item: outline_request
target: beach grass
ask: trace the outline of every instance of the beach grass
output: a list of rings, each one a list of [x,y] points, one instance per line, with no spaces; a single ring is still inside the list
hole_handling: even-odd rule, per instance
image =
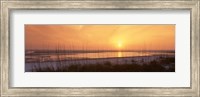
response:
[[[69,45],[68,47],[62,47],[58,45],[56,49],[54,50],[47,50],[49,49],[43,50],[44,51],[40,50],[38,52],[40,53],[33,53],[28,55],[32,57],[30,59],[34,56],[38,54],[46,52],[47,56],[44,56],[44,58],[48,56],[53,53],[56,55],[56,60],[47,60],[50,62],[46,62],[42,60],[38,59],[33,62],[37,64],[32,65],[31,70],[31,72],[175,72],[175,57],[170,57],[163,55],[159,55],[161,56],[157,59],[149,60],[151,59],[149,58],[153,56],[144,56],[146,55],[142,52],[146,50],[141,50],[141,56],[147,57],[139,61],[134,59],[136,57],[129,57],[129,59],[124,59],[122,63],[120,63],[120,58],[117,57],[113,59],[116,61],[114,63],[108,60],[108,55],[104,55],[105,58],[100,58],[99,54],[103,52],[103,50],[98,50],[100,49],[93,50],[93,53],[96,53],[96,58],[94,59],[96,63],[90,63],[91,59],[88,58],[87,53],[91,51],[86,48],[88,47],[83,46],[81,50],[83,54],[81,61],[78,59],[74,58],[73,54],[74,54],[76,50],[74,50],[73,45]],[[72,58],[68,58],[65,56],[64,60],[61,58],[62,54],[68,54],[68,55],[72,54]],[[69,50],[64,50],[67,48]],[[25,61],[28,63],[27,59]],[[100,62],[98,61],[101,60]]]
[[[56,67],[52,65],[47,64],[49,65],[46,67],[42,67],[39,65],[34,65],[34,69],[33,67],[32,72],[175,72],[175,58],[161,58],[158,60],[153,60],[147,63],[139,64],[134,60],[130,60],[133,62],[130,64],[125,64],[127,63],[121,64],[113,64],[109,61],[104,61],[100,63],[92,64],[84,64],[78,63],[74,64],[66,65],[62,62],[58,62],[56,66]],[[171,64],[169,68],[166,68],[162,65],[160,64]],[[40,64],[39,62],[38,64]]]

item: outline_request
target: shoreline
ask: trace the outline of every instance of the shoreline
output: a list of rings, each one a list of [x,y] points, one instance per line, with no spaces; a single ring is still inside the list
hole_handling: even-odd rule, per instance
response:
[[[155,55],[151,56],[138,56],[128,57],[124,57],[116,58],[118,57],[112,58],[103,58],[87,59],[83,59],[69,60],[55,61],[43,62],[25,63],[25,71],[30,73],[33,68],[33,66],[39,66],[43,68],[45,68],[49,66],[52,66],[56,68],[62,64],[63,66],[76,65],[81,65],[79,66],[90,64],[103,64],[107,62],[109,62],[109,63],[114,65],[117,64],[115,65],[129,64],[133,64],[133,62],[137,63],[139,65],[147,64],[153,61],[158,61],[162,59],[163,58],[175,58],[175,54],[174,56],[172,55]],[[168,66],[169,65],[170,67],[170,64],[161,64],[159,65],[164,65]]]
[[[100,58],[72,58],[57,60],[58,61],[54,60],[51,60],[53,61],[49,60],[41,61],[40,62],[51,62],[66,61],[74,61],[89,60],[102,60],[106,59],[104,60],[115,59],[122,59],[131,58],[135,58],[150,57],[175,57],[175,55],[166,55],[162,54],[164,55],[160,54],[158,55],[154,54],[156,55],[150,55],[148,56],[144,55],[138,56],[134,56],[120,57],[114,57]],[[40,61],[33,61],[35,62],[24,62],[27,63],[34,63],[38,62]]]

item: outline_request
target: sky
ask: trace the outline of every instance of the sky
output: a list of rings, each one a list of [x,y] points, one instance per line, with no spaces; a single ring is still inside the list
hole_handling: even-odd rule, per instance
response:
[[[58,48],[72,50],[120,50],[171,50],[175,50],[175,25],[48,25],[26,24],[25,27],[25,46],[26,50],[31,49],[53,49],[51,50]]]

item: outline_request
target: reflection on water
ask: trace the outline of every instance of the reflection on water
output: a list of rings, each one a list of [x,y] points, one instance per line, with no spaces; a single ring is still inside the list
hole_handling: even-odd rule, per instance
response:
[[[126,57],[143,56],[161,55],[173,55],[176,53],[172,52],[144,52],[138,51],[126,52],[120,51],[117,51],[113,52],[85,52],[69,53],[58,53],[60,54],[54,53],[45,53],[43,52],[28,54],[24,57],[26,57],[26,62],[31,62],[37,60],[48,60],[46,61],[50,60],[52,61],[60,59],[62,60],[73,59],[83,59],[90,58],[88,59],[95,58],[113,58]]]
[[[119,51],[118,53],[118,57],[122,57],[122,52]]]

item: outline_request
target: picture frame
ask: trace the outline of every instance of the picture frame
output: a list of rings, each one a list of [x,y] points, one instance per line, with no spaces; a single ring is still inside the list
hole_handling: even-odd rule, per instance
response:
[[[200,0],[193,0],[189,1],[183,0],[173,0],[175,1],[167,0],[140,0],[142,1],[136,0],[131,1],[129,0],[110,0],[106,1],[102,0],[101,1],[93,0],[85,0],[81,1],[77,0],[50,0],[46,1],[30,0],[24,1],[26,0],[1,0],[1,59],[1,97],[16,96],[74,96],[191,96],[196,97],[200,96],[200,78],[199,71],[200,67],[199,48],[200,43],[199,42],[199,26],[200,20],[199,12],[200,6],[199,7]],[[10,53],[10,18],[9,18],[12,10],[42,10],[40,9],[47,10],[85,10],[90,9],[94,10],[103,9],[108,10],[113,9],[113,10],[117,9],[128,10],[139,10],[143,9],[152,10],[158,9],[159,10],[163,10],[165,9],[172,10],[176,9],[181,10],[186,9],[190,10],[190,14],[191,18],[190,20],[191,24],[191,35],[190,39],[191,43],[191,62],[190,66],[191,74],[191,84],[189,88],[185,87],[172,88],[168,87],[95,87],[65,87],[67,88],[56,87],[10,87],[10,81],[11,67],[10,57],[12,56]]]

